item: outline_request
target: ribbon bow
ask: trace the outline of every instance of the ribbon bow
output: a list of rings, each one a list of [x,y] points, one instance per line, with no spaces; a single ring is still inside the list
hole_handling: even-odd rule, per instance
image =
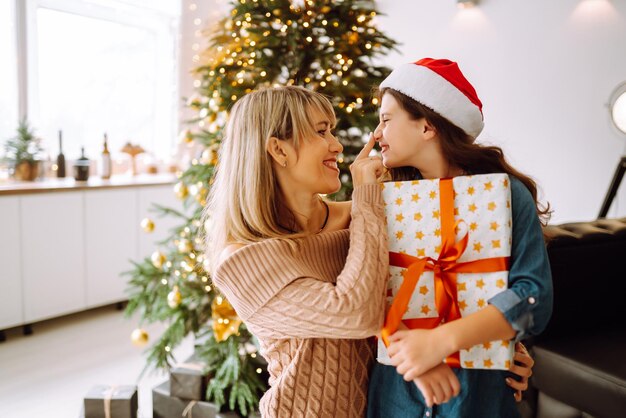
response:
[[[381,337],[387,347],[389,343],[389,337],[396,332],[420,278],[424,271],[434,271],[435,300],[438,316],[433,318],[422,318],[405,320],[406,325],[410,328],[418,328],[431,329],[443,322],[449,322],[461,317],[457,296],[457,273],[494,272],[508,270],[509,257],[499,257],[483,259],[461,263],[456,263],[467,247],[468,241],[468,232],[460,240],[456,241],[455,229],[463,220],[454,223],[454,192],[452,179],[440,179],[439,185],[440,191],[440,204],[442,247],[437,260],[430,257],[415,257],[407,254],[390,252],[389,264],[407,269],[402,273],[404,279],[387,315],[384,327],[381,331]],[[455,353],[446,359],[446,363],[453,367],[460,367],[459,353]]]
[[[181,416],[185,418],[193,418],[193,416],[192,412],[194,407],[197,403],[197,401],[190,401],[187,405],[183,411]]]
[[[117,391],[118,389],[119,388],[115,385],[111,385],[105,390],[103,398],[104,404],[104,406],[105,418],[111,418],[111,402],[112,398]]]

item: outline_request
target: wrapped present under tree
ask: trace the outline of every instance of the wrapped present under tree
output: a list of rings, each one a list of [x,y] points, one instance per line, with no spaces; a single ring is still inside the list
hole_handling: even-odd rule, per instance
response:
[[[96,385],[89,390],[84,399],[84,418],[137,418],[138,401],[137,394],[137,386],[133,385],[116,386],[102,385]]]
[[[182,399],[174,396],[170,393],[170,381],[165,381],[152,389],[153,415],[154,418],[170,418],[174,417],[193,418],[238,418],[241,416],[234,411],[220,412],[220,408],[214,403],[207,401],[202,401]],[[248,415],[252,418],[260,418],[258,413],[253,412]]]
[[[209,377],[206,364],[200,360],[198,356],[194,354],[184,362],[175,364],[170,370],[170,395],[176,397],[184,399],[200,401],[206,399],[206,390]]]

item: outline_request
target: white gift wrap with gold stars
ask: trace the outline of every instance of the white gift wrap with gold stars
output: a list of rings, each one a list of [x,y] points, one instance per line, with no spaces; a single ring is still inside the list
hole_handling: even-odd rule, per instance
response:
[[[457,230],[457,241],[468,232],[468,245],[458,263],[493,257],[509,257],[511,253],[511,233],[512,223],[510,181],[507,174],[487,174],[485,175],[461,176],[453,178],[454,198],[454,221],[460,221]],[[382,183],[390,252],[404,253],[418,257],[431,257],[437,260],[441,247],[441,228],[439,190],[439,179]],[[487,306],[487,301],[496,294],[507,289],[508,271],[482,273],[457,273],[458,304],[462,316],[466,316]],[[514,343],[502,340],[490,342],[459,351],[462,368],[509,370],[513,355]],[[402,319],[427,318],[437,317],[434,292],[434,272],[424,270],[413,293],[406,313]],[[402,283],[404,268],[391,266],[387,297],[387,308],[391,304]],[[379,338],[378,349],[378,362],[391,365],[384,343]]]

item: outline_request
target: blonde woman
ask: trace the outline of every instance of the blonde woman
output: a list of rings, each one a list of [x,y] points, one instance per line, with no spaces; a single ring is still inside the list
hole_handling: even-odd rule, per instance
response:
[[[364,417],[369,369],[373,361],[373,343],[365,338],[376,335],[382,326],[388,265],[387,241],[381,192],[377,182],[383,171],[381,158],[368,156],[375,143],[372,136],[351,167],[354,189],[352,202],[326,202],[319,196],[337,191],[340,186],[337,157],[343,148],[332,133],[336,120],[330,103],[323,95],[298,87],[278,87],[255,92],[242,97],[233,107],[220,152],[219,164],[206,212],[212,226],[208,232],[207,252],[212,261],[213,281],[234,307],[251,332],[257,336],[270,373],[270,388],[259,402],[263,417]]]

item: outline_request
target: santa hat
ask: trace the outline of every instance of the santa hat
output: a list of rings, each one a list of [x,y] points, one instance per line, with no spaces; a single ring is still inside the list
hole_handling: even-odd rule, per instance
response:
[[[483,129],[483,123],[482,104],[474,88],[464,76],[455,62],[445,59],[424,58],[414,63],[404,64],[397,68],[381,83],[380,88],[390,88],[406,95],[433,110],[460,128],[471,137],[476,138]]]

